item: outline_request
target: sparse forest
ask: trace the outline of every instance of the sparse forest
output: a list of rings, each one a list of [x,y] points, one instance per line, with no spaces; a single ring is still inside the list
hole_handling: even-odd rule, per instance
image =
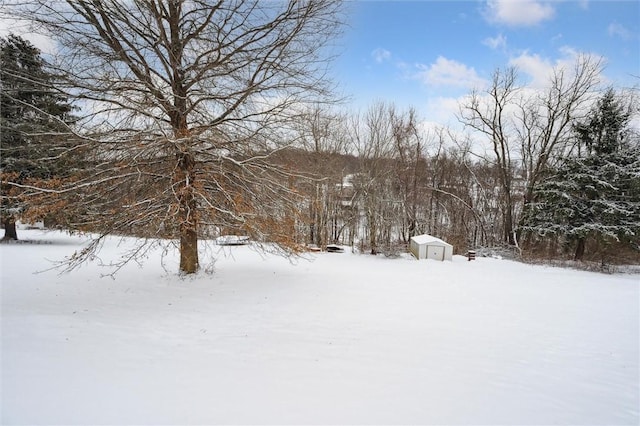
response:
[[[2,219],[8,238],[18,238],[12,225],[18,216],[27,221],[46,218],[52,226],[95,234],[94,244],[71,260],[74,266],[92,255],[106,234],[142,236],[140,247],[124,255],[122,263],[139,258],[159,239],[180,247],[182,274],[199,270],[198,241],[225,235],[243,235],[288,254],[338,243],[366,253],[392,256],[405,251],[410,237],[426,232],[449,241],[460,255],[470,249],[491,248],[530,258],[612,261],[603,249],[614,247],[622,261],[638,262],[640,255],[640,137],[636,125],[640,111],[633,91],[601,87],[601,62],[582,55],[573,69],[556,69],[545,90],[534,92],[522,85],[515,67],[496,71],[488,88],[472,91],[460,106],[459,120],[463,130],[423,128],[417,110],[379,101],[364,111],[344,111],[332,91],[326,68],[332,53],[330,44],[343,23],[340,0],[274,3],[251,0],[228,2],[191,1],[97,2],[74,0],[55,2],[29,0],[10,11],[55,34],[60,52],[43,59],[33,46],[16,36],[2,40]],[[15,59],[16,50],[33,65]]]

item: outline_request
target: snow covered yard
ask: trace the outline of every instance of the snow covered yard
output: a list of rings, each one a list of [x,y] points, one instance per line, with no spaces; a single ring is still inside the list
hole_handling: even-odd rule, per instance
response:
[[[2,375],[1,424],[365,424],[636,424],[640,421],[639,330],[640,275],[608,275],[482,258],[472,262],[458,256],[451,262],[423,261],[343,254],[313,253],[313,261],[299,260],[294,264],[282,258],[259,255],[246,246],[220,248],[215,274],[184,278],[176,276],[175,255],[168,255],[168,272],[161,268],[157,253],[141,268],[130,264],[114,278],[100,278],[101,268],[94,263],[68,275],[52,271],[34,274],[76,249],[82,239],[41,231],[21,231],[21,238],[43,244],[0,244],[2,289],[1,310]],[[118,240],[108,240],[101,257],[105,261],[116,257]]]

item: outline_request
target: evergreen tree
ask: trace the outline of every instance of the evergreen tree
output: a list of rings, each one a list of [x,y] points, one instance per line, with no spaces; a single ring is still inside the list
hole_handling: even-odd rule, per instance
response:
[[[70,114],[72,107],[54,88],[54,74],[47,70],[39,50],[28,41],[12,34],[5,38],[0,38],[0,132],[1,136],[0,155],[0,174],[2,181],[0,195],[2,203],[0,211],[5,231],[5,238],[18,239],[15,227],[16,216],[27,207],[20,201],[20,189],[15,184],[20,184],[37,179],[51,179],[64,173],[69,165],[64,161],[60,150],[52,151],[52,140],[61,137],[72,118]]]
[[[630,112],[613,90],[608,90],[593,109],[587,121],[576,124],[574,128],[579,147],[578,155],[565,160],[563,166],[549,175],[535,190],[535,201],[527,212],[525,229],[543,235],[557,235],[575,244],[575,260],[582,260],[585,250],[585,243],[588,238],[594,238],[601,242],[617,241],[638,250],[640,242],[640,140],[629,128]]]

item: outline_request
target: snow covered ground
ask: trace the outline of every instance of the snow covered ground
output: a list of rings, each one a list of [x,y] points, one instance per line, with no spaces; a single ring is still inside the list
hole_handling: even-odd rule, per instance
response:
[[[175,253],[169,253],[166,272],[154,252],[142,268],[131,264],[113,278],[99,278],[104,271],[94,263],[68,275],[50,271],[34,275],[75,250],[82,240],[59,233],[21,230],[20,237],[40,244],[0,244],[2,289],[1,310],[1,424],[396,424],[639,424],[639,331],[640,274],[608,275],[483,258],[470,262],[458,255],[452,262],[416,261],[407,257],[394,260],[366,255],[314,253],[312,261],[260,256],[248,246],[220,247],[214,273],[178,278]],[[101,255],[103,262],[113,258],[128,243],[110,239]]]

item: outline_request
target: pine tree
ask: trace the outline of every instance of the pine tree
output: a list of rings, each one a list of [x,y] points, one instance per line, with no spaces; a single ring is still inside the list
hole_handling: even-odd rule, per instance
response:
[[[62,158],[59,152],[52,152],[51,140],[59,137],[72,118],[70,114],[72,107],[54,88],[54,74],[47,70],[40,51],[28,41],[12,34],[5,38],[0,38],[0,106],[0,130],[2,137],[0,148],[0,172],[2,183],[0,195],[2,203],[0,210],[5,231],[4,239],[17,239],[15,224],[16,216],[25,210],[26,205],[19,200],[20,189],[14,185],[37,179],[51,179],[64,173],[68,165]]]
[[[527,213],[525,229],[541,235],[557,235],[575,244],[574,260],[582,260],[587,239],[592,238],[601,242],[616,241],[636,249],[640,249],[640,139],[629,129],[630,111],[612,89],[608,90],[593,109],[588,120],[575,125],[574,129],[579,149],[578,154],[565,160],[563,166],[551,173],[535,190],[535,199]]]

